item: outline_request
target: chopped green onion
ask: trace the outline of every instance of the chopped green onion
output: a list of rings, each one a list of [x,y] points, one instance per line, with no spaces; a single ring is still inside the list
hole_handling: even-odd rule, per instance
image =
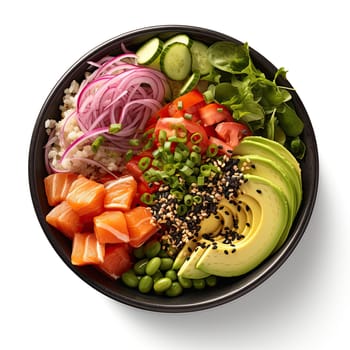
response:
[[[156,159],[161,158],[163,151],[164,150],[163,147],[158,147],[158,149],[154,150],[152,153],[153,157]]]
[[[180,216],[184,216],[186,214],[187,210],[187,206],[183,204],[179,204],[179,205],[177,209],[177,214]]]
[[[202,197],[198,195],[194,195],[196,196],[193,196],[193,202],[196,204],[200,204],[202,201]]]
[[[118,123],[113,123],[115,124],[111,124],[109,128],[109,133],[115,134],[119,132],[122,128],[122,124]]]
[[[132,150],[128,150],[125,155],[125,159],[127,162],[130,161],[133,156],[133,152]]]
[[[130,139],[129,141],[129,145],[132,146],[139,146],[140,144],[140,140],[138,139]]]
[[[171,151],[172,142],[170,141],[166,141],[164,144],[164,150],[165,152],[170,153]]]
[[[208,157],[215,157],[217,155],[218,151],[218,146],[214,144],[209,144],[208,148],[207,149],[206,153]]]
[[[201,162],[201,157],[199,153],[192,151],[190,154],[190,159],[193,163],[195,165],[199,165]]]
[[[141,195],[140,200],[144,203],[148,205],[150,205],[154,204],[154,195],[146,192]]]
[[[157,159],[153,159],[152,163],[152,167],[153,166],[160,169],[161,168],[163,167],[163,162]]]
[[[185,164],[178,170],[185,176],[188,176],[192,175],[193,171],[193,169],[192,169]]]
[[[193,144],[199,144],[203,139],[202,133],[201,135],[199,132],[196,132],[192,134],[190,139]]]
[[[183,104],[182,100],[179,100],[177,104],[177,106],[178,110],[182,110],[183,106]]]
[[[188,120],[192,120],[192,114],[188,113],[185,113],[184,115],[184,119]]]
[[[91,148],[94,153],[96,153],[98,150],[100,146],[101,146],[105,139],[104,136],[101,135],[97,137],[91,145]]]
[[[151,162],[151,158],[149,157],[143,157],[139,160],[138,165],[139,169],[143,171],[144,171],[150,166]]]
[[[167,138],[167,134],[165,130],[160,130],[158,137],[158,139],[159,143],[163,145]]]
[[[198,176],[197,181],[198,186],[204,186],[205,182],[205,177],[203,176]]]
[[[171,189],[170,191],[170,195],[171,194],[179,201],[181,201],[183,199],[184,195],[184,193],[177,189]]]
[[[195,167],[195,163],[190,159],[187,159],[185,163],[186,165],[193,169]]]
[[[185,179],[186,183],[190,185],[192,185],[192,184],[197,182],[197,178],[194,176],[187,176]]]
[[[174,161],[177,162],[181,162],[183,158],[182,155],[181,151],[175,150],[174,155]]]
[[[191,194],[186,194],[184,197],[184,204],[188,207],[192,206],[193,202],[193,198]]]
[[[211,166],[207,164],[204,164],[200,166],[200,172],[202,176],[209,177],[211,173]]]
[[[168,163],[164,165],[163,169],[165,173],[169,176],[170,175],[174,175],[176,171],[176,169],[174,165],[169,163]]]
[[[145,151],[151,149],[153,145],[154,141],[154,137],[153,137],[149,139],[145,145],[144,145],[142,149],[144,150],[142,151]]]
[[[217,110],[217,112],[221,113],[222,111],[223,113],[223,108],[222,107],[218,107]]]
[[[201,148],[197,145],[193,145],[192,147],[192,151],[196,152],[197,153],[201,153]]]

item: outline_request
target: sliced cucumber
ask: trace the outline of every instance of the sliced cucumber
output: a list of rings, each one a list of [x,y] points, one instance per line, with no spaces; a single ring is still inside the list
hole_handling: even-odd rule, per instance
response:
[[[159,38],[155,37],[146,42],[138,49],[136,53],[137,57],[137,62],[140,64],[144,65],[148,65],[155,61],[161,53],[163,48],[163,43]]]
[[[179,34],[172,37],[166,41],[165,40],[164,47],[166,47],[174,43],[182,43],[189,47],[189,48],[191,47],[193,42],[191,38],[188,35],[184,34]]]
[[[160,61],[160,66],[163,73],[167,75],[168,78],[175,80],[183,80],[187,78],[191,71],[192,63],[192,56],[189,48],[185,44],[176,42],[171,44],[164,48],[161,54]]]
[[[208,53],[207,55],[208,48],[205,44],[199,41],[194,40],[192,45],[190,49],[191,50],[192,58],[192,71],[198,71],[201,75],[205,75],[210,73],[212,69],[212,66],[208,59]]]
[[[192,73],[192,74],[185,83],[178,94],[182,95],[192,90],[198,83],[200,79],[200,73],[197,71],[196,71]]]

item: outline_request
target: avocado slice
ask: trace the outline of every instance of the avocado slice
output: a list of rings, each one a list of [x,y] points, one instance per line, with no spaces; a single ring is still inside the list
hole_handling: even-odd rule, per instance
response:
[[[198,279],[208,277],[210,274],[196,268],[197,263],[199,259],[200,259],[206,248],[205,248],[201,246],[197,246],[194,251],[189,258],[185,260],[180,269],[178,272],[178,276],[191,279]],[[200,241],[203,243],[201,244],[206,243],[204,239]]]
[[[257,266],[270,255],[278,243],[282,235],[289,220],[289,212],[287,199],[281,190],[270,181],[262,177],[248,174],[245,176],[246,182],[241,185],[241,192],[237,198],[250,207],[253,217],[247,236],[243,239],[234,243],[235,247],[221,242],[215,244],[209,245],[201,255],[196,265],[196,268],[206,273],[226,277],[238,276],[248,272]]]
[[[250,174],[263,177],[268,179],[271,181],[282,190],[286,197],[289,205],[289,209],[293,220],[295,214],[297,209],[297,205],[296,202],[297,200],[295,192],[293,190],[293,185],[284,169],[280,165],[275,163],[269,159],[260,156],[254,155],[246,155],[244,156],[235,156],[234,158],[239,160],[239,167],[243,174]]]
[[[263,177],[268,179],[278,187],[279,187],[284,194],[287,200],[289,209],[289,218],[288,223],[285,228],[284,232],[281,237],[279,244],[276,246],[276,250],[282,245],[287,237],[297,211],[297,198],[296,193],[293,189],[293,185],[283,168],[277,164],[266,158],[259,156],[252,155],[246,156],[235,156],[235,158],[239,160],[239,166],[242,172],[254,175]]]
[[[279,166],[287,176],[293,186],[293,191],[296,196],[296,206],[295,215],[299,207],[302,199],[302,190],[300,174],[290,161],[288,156],[286,159],[288,153],[280,152],[279,147],[285,148],[274,141],[273,141],[268,145],[262,142],[260,137],[255,136],[253,137],[248,137],[244,138],[241,142],[233,151],[233,155],[239,155],[250,156],[257,155],[265,158],[270,160]]]
[[[296,171],[299,175],[300,181],[301,179],[301,170],[300,165],[296,159],[289,150],[280,143],[261,136],[249,136],[245,138],[248,140],[252,140],[256,142],[258,142],[273,148],[277,152],[281,154],[285,158],[292,164]]]

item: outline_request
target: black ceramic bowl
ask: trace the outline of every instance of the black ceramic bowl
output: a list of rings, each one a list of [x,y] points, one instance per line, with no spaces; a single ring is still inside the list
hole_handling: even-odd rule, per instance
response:
[[[218,287],[203,290],[186,292],[175,298],[169,298],[149,294],[144,295],[123,285],[120,281],[113,281],[92,267],[77,267],[70,264],[71,242],[45,222],[45,217],[50,209],[45,197],[43,179],[47,175],[44,163],[44,146],[47,141],[47,136],[44,125],[45,120],[55,115],[59,117],[59,109],[65,89],[73,79],[80,81],[84,79],[84,74],[87,68],[87,60],[96,61],[107,55],[115,55],[121,53],[120,43],[124,43],[128,49],[134,49],[148,38],[158,35],[165,38],[178,33],[187,33],[193,38],[209,44],[219,40],[239,41],[226,35],[207,29],[189,26],[170,25],[150,27],[129,32],[116,37],[100,45],[78,60],[63,76],[49,94],[40,112],[33,130],[29,155],[29,180],[32,199],[35,210],[43,230],[56,252],[66,264],[72,270],[85,282],[100,292],[117,301],[136,307],[149,310],[163,312],[186,312],[210,308],[233,300],[244,295],[262,283],[270,276],[283,264],[293,251],[302,237],[310,219],[317,193],[318,179],[318,157],[316,141],[311,122],[301,100],[296,92],[292,92],[295,109],[304,122],[305,128],[302,136],[307,148],[306,157],[301,161],[303,189],[304,193],[301,206],[288,238],[282,247],[254,270],[241,277],[220,280]],[[276,69],[267,59],[251,48],[251,56],[256,66],[270,78],[274,76]],[[292,86],[287,81],[282,83]]]

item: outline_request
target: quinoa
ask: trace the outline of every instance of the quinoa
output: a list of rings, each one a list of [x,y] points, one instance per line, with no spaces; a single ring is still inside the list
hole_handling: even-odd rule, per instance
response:
[[[109,150],[108,147],[100,147],[97,152],[93,152],[92,148],[90,144],[81,144],[74,148],[70,153],[70,157],[61,162],[61,158],[69,145],[84,134],[81,130],[74,115],[76,108],[76,99],[80,86],[78,82],[73,80],[68,88],[64,89],[64,95],[62,99],[62,103],[59,108],[61,113],[58,119],[47,119],[44,126],[49,137],[47,155],[50,165],[55,169],[78,173],[91,178],[98,178],[106,174],[107,171],[114,172],[120,172],[124,170],[123,161],[123,157],[117,152]],[[60,140],[60,135],[62,132],[64,126],[64,145]],[[93,162],[97,162],[104,167],[98,166]]]

